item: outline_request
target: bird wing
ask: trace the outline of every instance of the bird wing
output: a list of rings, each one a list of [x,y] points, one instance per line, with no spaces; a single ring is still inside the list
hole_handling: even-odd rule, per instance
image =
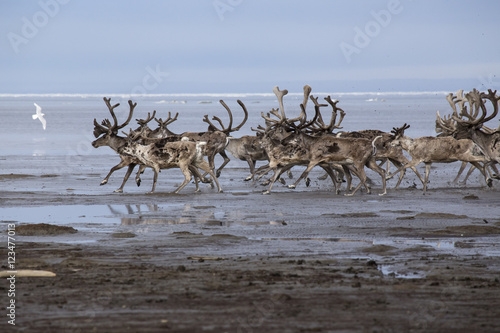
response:
[[[39,118],[42,124],[44,131],[46,128],[46,121],[44,117],[40,116],[37,118]]]
[[[34,104],[36,108],[36,114],[39,115],[41,114],[41,111],[42,109],[38,104],[34,103]]]

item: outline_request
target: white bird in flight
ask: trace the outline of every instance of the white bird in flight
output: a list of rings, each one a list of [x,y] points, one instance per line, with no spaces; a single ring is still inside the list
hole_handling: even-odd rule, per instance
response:
[[[38,118],[41,122],[44,130],[46,129],[46,121],[43,117],[45,114],[41,112],[42,108],[40,106],[35,103],[34,104],[36,108],[36,114],[32,115],[33,120]]]

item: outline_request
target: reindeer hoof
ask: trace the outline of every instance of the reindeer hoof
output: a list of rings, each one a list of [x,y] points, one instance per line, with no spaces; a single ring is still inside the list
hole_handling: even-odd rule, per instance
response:
[[[113,192],[115,193],[123,193],[123,190],[122,189],[118,189]]]
[[[296,185],[291,184],[293,185],[288,185],[288,188],[291,189],[296,189]]]
[[[486,182],[486,183],[488,187],[492,187],[493,181],[491,178],[488,178]]]
[[[306,178],[305,185],[306,183],[306,187],[309,187],[311,182],[310,178]]]
[[[219,178],[221,174],[221,171],[217,171],[216,173],[216,177]]]
[[[100,186],[107,184],[107,180],[103,180],[100,184]]]
[[[262,192],[263,195],[267,195],[271,193],[270,192],[269,190],[266,190]]]
[[[379,193],[379,196],[383,196],[387,194],[387,192],[382,192],[384,193]]]
[[[346,196],[350,197],[354,195],[355,194],[350,193],[347,193],[343,195]]]
[[[286,183],[284,179],[280,177],[278,180],[281,184],[286,185]]]
[[[244,181],[248,181],[252,180],[252,176],[249,176],[245,178]]]

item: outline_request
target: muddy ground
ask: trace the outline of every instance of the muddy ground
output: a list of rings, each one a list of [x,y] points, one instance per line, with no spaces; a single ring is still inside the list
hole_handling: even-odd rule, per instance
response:
[[[118,172],[106,186],[97,185],[113,164],[108,158],[88,156],[80,169],[46,169],[55,162],[51,159],[40,159],[36,165],[7,160],[4,164],[0,205],[2,236],[0,255],[3,271],[7,271],[7,229],[15,225],[15,269],[20,270],[42,270],[56,273],[53,277],[15,277],[16,326],[9,325],[6,309],[0,324],[0,331],[41,332],[442,332],[500,332],[500,195],[498,182],[489,190],[476,177],[466,186],[449,184],[458,167],[437,165],[433,170],[428,194],[424,195],[412,174],[407,175],[400,189],[394,191],[395,180],[390,181],[388,195],[379,197],[380,183],[373,174],[373,194],[359,193],[352,197],[338,196],[331,191],[331,185],[317,179],[323,172],[313,170],[311,186],[290,190],[278,184],[271,195],[261,195],[262,186],[242,181],[247,171],[239,166],[229,166],[220,179],[225,192],[218,194],[206,185],[201,185],[201,193],[193,193],[194,185],[190,184],[178,195],[169,194],[183,178],[178,171],[161,172],[156,194],[146,195],[151,185],[151,175],[146,172],[141,188],[128,183],[123,194],[111,193],[119,186],[123,173]],[[9,283],[0,283],[2,307],[8,306]]]

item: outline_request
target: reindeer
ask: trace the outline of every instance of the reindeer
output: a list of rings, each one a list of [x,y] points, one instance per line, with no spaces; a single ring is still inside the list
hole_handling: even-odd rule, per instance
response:
[[[326,125],[323,120],[321,114],[318,115],[316,123],[311,126],[308,132],[315,136],[324,135],[334,135],[338,137],[351,138],[363,138],[372,141],[379,137],[377,143],[377,147],[375,155],[376,160],[382,161],[381,166],[385,161],[390,162],[398,168],[409,162],[406,157],[405,157],[401,148],[389,145],[387,143],[391,137],[391,134],[378,130],[371,129],[358,131],[332,133],[336,129],[342,129],[340,125],[345,116],[345,111],[337,107],[338,101],[333,101],[329,95],[325,99],[333,108],[330,124]],[[405,174],[405,168],[401,172],[397,183],[394,189],[398,188]],[[423,179],[416,168],[412,167],[412,169],[419,178],[423,181]],[[340,114],[340,120],[335,124],[338,111]],[[387,173],[389,170],[389,163],[387,166]]]
[[[228,137],[229,141],[225,149],[230,152],[232,156],[248,163],[250,171],[250,175],[243,180],[247,181],[252,180],[255,170],[256,161],[268,161],[269,158],[262,144],[260,135],[250,136],[251,135],[246,135],[239,138]]]
[[[485,172],[483,167],[479,162],[485,162],[486,158],[481,152],[478,146],[471,141],[466,139],[461,139],[457,140],[452,137],[422,137],[413,139],[404,135],[404,131],[411,126],[405,124],[399,128],[393,128],[394,135],[391,144],[396,146],[400,146],[410,154],[412,160],[392,174],[398,173],[401,169],[419,165],[421,162],[425,163],[425,178],[423,182],[423,192],[426,193],[431,164],[434,163],[448,163],[458,161],[469,162],[479,169],[483,175],[488,186],[491,186],[492,182]]]
[[[385,195],[385,172],[374,161],[372,157],[372,142],[364,139],[355,140],[325,136],[315,137],[308,135],[302,131],[316,121],[320,107],[325,106],[317,103],[317,98],[311,97],[315,104],[315,117],[307,123],[305,116],[305,107],[301,103],[301,116],[297,117],[298,125],[286,118],[283,108],[279,122],[267,117],[262,113],[263,118],[274,125],[269,125],[264,133],[264,143],[270,159],[269,167],[274,171],[268,190],[264,194],[270,193],[273,185],[281,173],[296,165],[307,165],[307,168],[294,185],[288,186],[293,189],[301,179],[305,178],[311,169],[318,164],[330,175],[336,189],[335,176],[331,168],[332,164],[341,164],[346,171],[348,164],[355,174],[362,181],[350,195],[352,195],[364,184],[369,194],[370,190],[366,185],[366,175],[363,168],[365,164],[381,174]],[[282,97],[287,94],[287,90],[280,91],[277,86],[273,90],[277,96],[282,107]],[[365,144],[369,145],[369,149],[365,150]],[[279,136],[275,137],[278,131]]]
[[[461,135],[467,137],[480,147],[483,153],[487,158],[489,162],[500,163],[500,126],[495,129],[488,128],[484,124],[495,118],[498,113],[498,105],[500,97],[496,95],[496,91],[488,90],[488,94],[479,92],[475,89],[464,96],[462,90],[459,90],[456,96],[448,95],[448,100],[453,109],[452,117],[456,122],[456,135]],[[493,111],[489,116],[487,110],[484,100],[489,100],[493,108]],[[457,112],[456,103],[460,105],[460,113]],[[469,112],[467,109],[467,102],[469,105]]]
[[[140,136],[141,136],[144,143],[150,143],[155,140],[149,140],[151,139],[162,139],[168,137],[173,138],[177,138],[174,140],[180,140],[182,137],[171,132],[167,127],[170,124],[176,121],[178,116],[177,112],[173,119],[171,116],[171,112],[168,113],[168,117],[164,122],[161,117],[160,119],[154,118],[157,123],[158,123],[158,127],[154,130],[144,131],[138,131],[137,128],[135,132],[140,132]],[[141,182],[140,176],[144,171],[146,167],[145,165],[140,165],[135,179],[137,186],[140,186]],[[148,117],[149,121],[151,120],[148,112]]]
[[[230,109],[222,99],[220,102],[227,111],[229,115],[229,124],[227,129],[223,124],[220,118],[215,115],[212,119],[217,121],[221,127],[220,129],[208,120],[208,115],[205,115],[203,121],[209,124],[208,130],[205,132],[185,132],[181,134],[176,134],[165,129],[169,132],[169,135],[177,135],[181,137],[186,137],[195,142],[202,141],[207,142],[203,149],[203,154],[208,157],[208,162],[212,169],[215,169],[215,165],[214,160],[216,155],[219,154],[223,157],[224,161],[222,165],[216,170],[215,174],[219,177],[221,173],[221,171],[230,160],[225,153],[225,148],[228,143],[228,135],[232,132],[238,131],[246,122],[248,118],[248,112],[242,101],[238,100],[238,104],[242,107],[244,114],[244,119],[239,125],[233,128],[233,117]]]
[[[113,120],[113,125],[108,119],[104,119],[100,125],[95,118],[94,120],[94,135],[97,139],[91,143],[94,148],[96,148],[103,146],[108,146],[120,155],[120,163],[111,168],[111,169],[105,178],[101,181],[100,185],[106,185],[113,172],[127,166],[129,166],[122,183],[120,187],[113,192],[119,193],[123,193],[123,188],[130,175],[137,164],[141,164],[139,160],[133,157],[120,154],[119,150],[127,144],[127,139],[118,135],[119,130],[128,125],[128,124],[132,118],[134,108],[136,107],[137,103],[132,103],[131,99],[128,102],[130,108],[128,117],[125,122],[119,125],[115,114],[113,110],[121,104],[118,103],[112,106],[110,105],[110,98],[103,97],[103,99],[108,108]]]
[[[269,158],[263,145],[262,140],[262,132],[257,132],[255,136],[248,135],[238,138],[229,137],[229,142],[226,148],[235,158],[245,161],[248,163],[251,174],[245,178],[245,182],[254,179],[256,161],[269,161]],[[304,99],[303,103],[305,107],[312,89],[308,84],[303,87],[304,95]],[[279,109],[274,109],[266,115],[268,119],[271,113],[275,114]],[[283,107],[281,99],[280,107]],[[290,179],[292,177],[290,171],[289,172]],[[266,129],[260,127],[261,131]],[[268,168],[268,164],[264,167]],[[265,124],[268,124],[267,119]]]
[[[436,132],[439,133],[438,136],[451,136],[457,139],[472,139],[472,133],[463,124],[457,123],[456,119],[463,116],[468,120],[472,120],[476,119],[479,113],[479,109],[483,109],[478,102],[482,100],[481,94],[476,90],[464,97],[463,90],[459,90],[456,95],[450,93],[446,98],[453,110],[452,114],[442,117],[437,111],[436,124]],[[498,170],[495,166],[496,161],[492,160],[485,164],[485,169],[490,175],[491,179],[500,179]],[[484,122],[478,127],[483,134],[479,133],[476,135],[487,136],[491,138],[495,138],[495,133],[499,130],[485,126]],[[461,174],[464,170],[468,163],[463,162],[457,175],[453,181],[456,185]],[[472,165],[464,179],[461,183],[464,185],[471,174],[476,168]],[[495,102],[493,101],[495,94],[490,90],[490,99],[495,109]],[[470,112],[467,111],[467,103],[470,102]],[[460,110],[460,116],[457,110],[457,103]],[[481,149],[489,149],[486,147]]]
[[[349,170],[353,172],[360,180],[358,186],[350,193],[345,195],[353,196],[362,185],[366,186],[367,194],[371,192],[366,183],[367,177],[364,170],[365,166],[380,174],[382,178],[383,190],[379,195],[386,195],[386,178],[385,171],[377,165],[375,157],[377,149],[375,145],[377,140],[382,136],[378,136],[371,140],[363,138],[344,138],[328,135],[324,135],[317,137],[302,134],[302,139],[308,148],[309,156],[309,162],[306,169],[302,174],[290,188],[294,188],[303,178],[307,177],[308,173],[317,165],[340,165],[343,169],[345,174],[348,178],[347,188],[350,189],[351,178]],[[319,109],[317,103],[315,103],[317,108]]]
[[[439,114],[439,111],[437,111],[437,116],[435,124],[436,132],[438,133],[438,137],[448,136],[452,136],[456,139],[469,139],[469,135],[465,132],[458,132],[456,121],[452,117],[452,115],[448,115],[443,117]],[[498,179],[498,170],[493,163],[485,165],[485,170],[489,173],[491,178]],[[463,161],[457,174],[457,175],[452,182],[453,184],[457,184],[460,176],[465,169],[469,163]],[[477,168],[472,164],[464,179],[459,183],[465,185],[472,172]],[[456,110],[455,103],[452,98],[452,94],[447,95],[447,99],[451,106]],[[482,128],[486,133],[493,134],[496,130],[483,126]],[[492,168],[496,173],[496,174],[491,171]],[[459,91],[459,95],[464,93]]]
[[[198,168],[208,173],[216,183],[219,193],[223,191],[212,169],[209,165],[203,158],[202,147],[208,143],[202,141],[198,142],[187,141],[189,138],[184,138],[180,141],[168,142],[168,138],[163,139],[155,143],[145,145],[138,142],[136,135],[131,130],[129,134],[122,132],[128,137],[126,145],[120,148],[120,153],[130,156],[139,160],[144,165],[152,168],[154,172],[153,185],[150,193],[154,193],[156,186],[158,175],[161,169],[179,168],[185,177],[184,181],[173,193],[178,193],[189,183],[192,178],[193,173],[195,177],[196,191],[199,191],[197,178],[202,178],[198,171]]]

